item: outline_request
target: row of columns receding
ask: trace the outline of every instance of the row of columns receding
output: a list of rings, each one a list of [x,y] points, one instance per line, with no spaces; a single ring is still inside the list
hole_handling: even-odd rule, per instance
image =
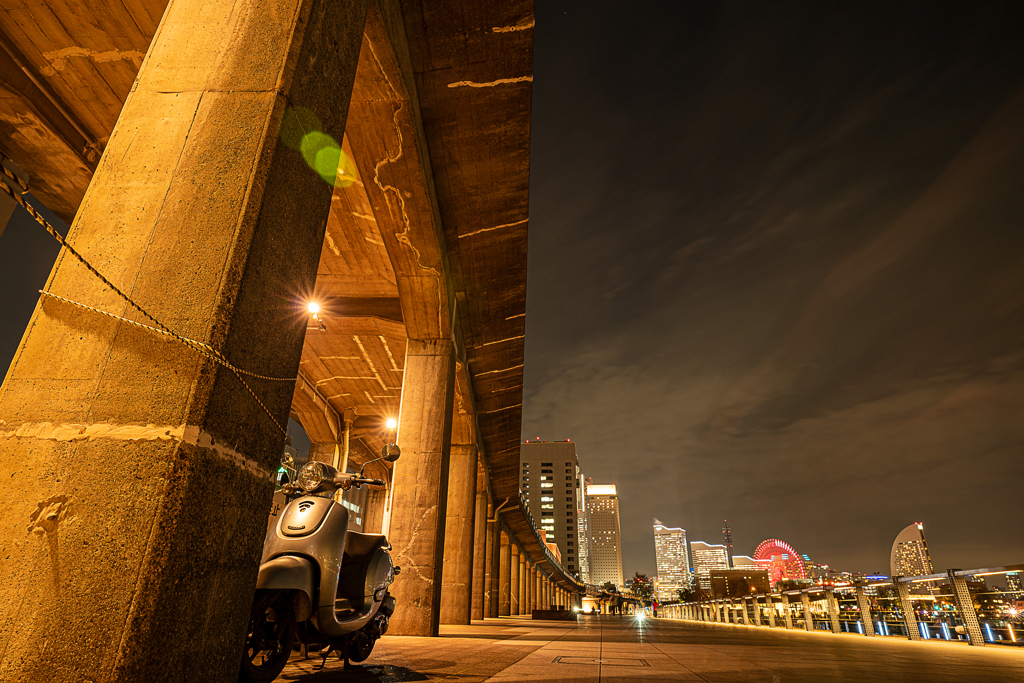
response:
[[[747,597],[717,599],[708,601],[663,606],[662,610],[665,617],[687,620],[760,626],[777,627],[776,618],[778,613],[772,595],[756,595]],[[956,607],[971,645],[982,646],[985,642],[973,603],[968,592],[966,578],[950,573]],[[908,582],[897,581],[896,588],[905,627],[910,640],[922,640],[922,633],[916,619]],[[859,618],[859,630],[866,636],[876,635],[869,597],[862,586],[855,586]],[[838,602],[833,590],[825,589],[823,593],[828,612],[831,633],[842,633]],[[804,619],[804,629],[814,631],[814,622],[809,591],[800,591],[799,596]],[[782,593],[779,598],[783,623],[786,629],[794,629],[790,594]]]

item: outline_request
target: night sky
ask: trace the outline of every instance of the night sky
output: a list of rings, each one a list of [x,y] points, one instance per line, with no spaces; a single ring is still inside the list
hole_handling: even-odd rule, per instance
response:
[[[1024,3],[700,3],[538,2],[536,16],[524,438],[574,439],[585,475],[619,486],[625,574],[655,571],[652,517],[687,530],[688,539],[719,543],[724,518],[732,525],[736,554],[750,554],[764,538],[779,537],[816,561],[846,570],[888,573],[891,542],[904,525],[921,520],[937,570],[1024,562],[1024,22]]]
[[[736,554],[748,554],[766,537],[782,538],[813,559],[842,569],[887,573],[891,540],[909,522],[923,521],[936,570],[1024,562],[1024,75],[1024,2],[1003,3],[605,3],[591,2],[538,2],[536,15],[527,354],[523,437],[576,440],[584,473],[619,487],[626,573],[655,571],[652,518],[686,529],[689,539],[719,543],[723,518],[732,524]],[[58,248],[21,211],[0,238],[0,367],[10,362]]]

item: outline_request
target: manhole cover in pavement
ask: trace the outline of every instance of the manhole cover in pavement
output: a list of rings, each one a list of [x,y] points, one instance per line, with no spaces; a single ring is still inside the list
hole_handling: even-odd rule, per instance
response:
[[[650,667],[650,665],[645,659],[621,658],[602,658],[571,656],[559,656],[554,659],[553,663],[558,663],[582,665],[597,665],[616,666],[639,667]]]

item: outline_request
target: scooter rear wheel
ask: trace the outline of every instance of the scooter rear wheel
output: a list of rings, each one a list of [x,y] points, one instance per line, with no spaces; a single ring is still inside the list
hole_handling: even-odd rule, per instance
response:
[[[240,683],[271,683],[282,671],[290,657],[295,636],[295,621],[288,595],[282,591],[258,591],[253,605],[238,679]]]

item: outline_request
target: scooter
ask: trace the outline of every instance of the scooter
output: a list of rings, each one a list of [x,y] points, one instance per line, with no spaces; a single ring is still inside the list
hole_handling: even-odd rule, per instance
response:
[[[289,659],[295,639],[304,644],[324,648],[323,659],[335,650],[348,662],[361,662],[368,658],[377,640],[387,631],[390,616],[394,613],[396,602],[387,590],[401,570],[392,563],[389,543],[384,535],[359,533],[348,530],[348,510],[333,498],[336,491],[367,485],[384,486],[384,481],[362,477],[366,464],[358,474],[343,473],[322,462],[309,462],[299,472],[294,483],[280,488],[288,502],[268,530],[238,680],[245,683],[271,683],[281,672]],[[401,452],[396,444],[386,444],[378,461],[397,462]]]

